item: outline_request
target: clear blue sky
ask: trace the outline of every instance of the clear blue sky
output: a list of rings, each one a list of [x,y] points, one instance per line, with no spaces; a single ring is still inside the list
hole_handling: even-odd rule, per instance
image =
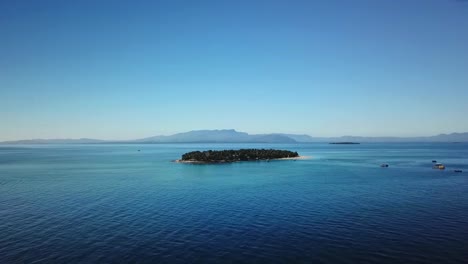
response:
[[[315,136],[361,135],[366,136],[409,136],[468,131],[468,1],[447,0],[259,1],[169,1],[30,1],[2,0],[0,4],[0,140],[36,138],[80,138],[127,139],[199,129],[231,128],[252,133],[276,132],[305,133]]]

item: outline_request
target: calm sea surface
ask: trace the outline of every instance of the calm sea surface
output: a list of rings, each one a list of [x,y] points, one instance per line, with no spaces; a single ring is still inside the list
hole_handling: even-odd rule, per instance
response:
[[[355,145],[301,144],[194,144],[126,145],[43,145],[0,146],[0,263],[468,263],[468,144],[377,144]],[[171,163],[185,152],[201,149],[227,149],[240,147],[273,148],[293,150],[313,158],[306,160],[238,163],[219,165],[195,165]],[[433,159],[446,165],[445,172],[431,169]],[[388,163],[390,168],[379,168],[380,163]],[[453,169],[462,169],[464,173],[454,173]]]

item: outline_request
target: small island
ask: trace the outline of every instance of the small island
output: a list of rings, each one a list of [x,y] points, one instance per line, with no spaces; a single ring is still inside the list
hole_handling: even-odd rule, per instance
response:
[[[328,144],[346,144],[344,145],[351,144],[361,144],[357,142],[332,142]]]
[[[202,151],[194,151],[186,153],[182,155],[181,159],[175,161],[177,162],[186,163],[208,164],[215,163],[227,163],[243,161],[264,161],[286,159],[297,159],[301,158],[298,153],[286,150],[264,149],[240,149],[238,150],[222,150],[216,151],[212,150]]]

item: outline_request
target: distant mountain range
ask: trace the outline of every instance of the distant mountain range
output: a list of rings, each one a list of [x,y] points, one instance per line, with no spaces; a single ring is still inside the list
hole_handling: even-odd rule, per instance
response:
[[[196,143],[194,142],[207,143],[293,143],[298,142],[292,138],[285,135],[277,134],[261,134],[253,135],[243,132],[239,132],[233,129],[229,129],[227,130],[199,130],[175,134],[170,136],[156,136],[137,140],[137,142],[171,143]]]
[[[121,141],[101,140],[84,138],[78,139],[35,139],[0,142],[2,144],[82,144],[105,143],[302,143],[325,142],[358,142],[362,143],[367,142],[468,142],[468,133],[462,133],[442,134],[434,136],[424,137],[365,137],[353,136],[331,137],[314,137],[303,134],[283,134],[279,133],[265,134],[250,134],[243,132],[239,132],[233,129],[226,129],[224,130],[197,130],[166,136],[155,136],[141,139]]]
[[[105,140],[91,139],[85,138],[81,138],[79,139],[29,139],[25,140],[9,141],[0,142],[0,144],[85,144],[100,143],[104,143],[109,142]]]

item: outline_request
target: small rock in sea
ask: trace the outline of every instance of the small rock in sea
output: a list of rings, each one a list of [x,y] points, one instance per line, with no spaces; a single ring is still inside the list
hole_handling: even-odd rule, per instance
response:
[[[437,161],[436,160],[432,160],[432,163],[436,163]]]
[[[454,172],[459,173],[463,172],[461,171],[463,170],[454,170]]]
[[[381,164],[380,167],[389,167],[389,165],[387,164]]]

